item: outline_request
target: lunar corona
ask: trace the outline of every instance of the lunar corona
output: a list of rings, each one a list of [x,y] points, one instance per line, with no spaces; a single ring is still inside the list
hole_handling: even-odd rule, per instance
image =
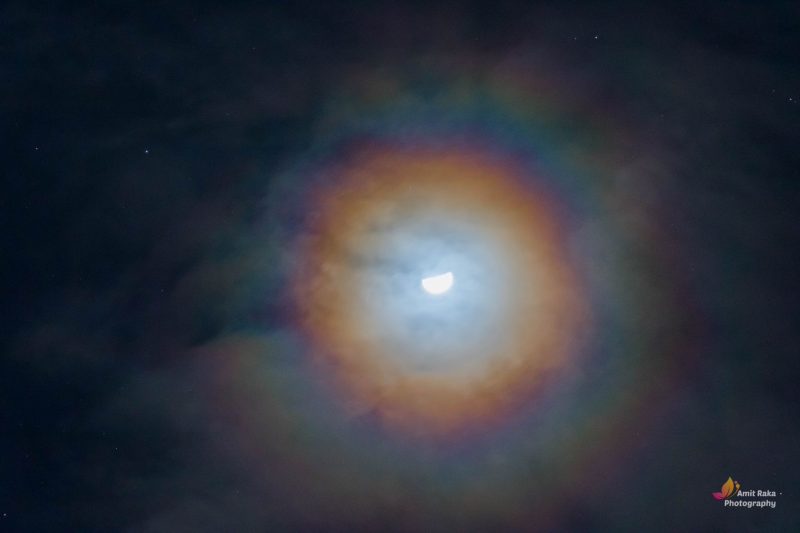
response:
[[[424,435],[442,436],[481,425],[505,414],[542,392],[552,375],[569,367],[576,351],[576,341],[589,319],[580,280],[573,268],[554,203],[546,192],[535,187],[531,171],[513,159],[455,147],[406,149],[389,144],[350,154],[335,165],[324,185],[314,192],[316,214],[303,245],[293,284],[302,329],[312,338],[323,364],[335,367],[332,377],[346,394],[347,409],[373,412],[388,425]],[[419,273],[420,264],[433,261],[449,265]]]

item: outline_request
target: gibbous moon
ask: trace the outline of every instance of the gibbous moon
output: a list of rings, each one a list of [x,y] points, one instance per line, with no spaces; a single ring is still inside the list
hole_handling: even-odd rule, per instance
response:
[[[435,295],[439,295],[445,293],[452,287],[454,279],[452,272],[449,272],[442,274],[421,279],[421,284],[424,290],[430,294]]]

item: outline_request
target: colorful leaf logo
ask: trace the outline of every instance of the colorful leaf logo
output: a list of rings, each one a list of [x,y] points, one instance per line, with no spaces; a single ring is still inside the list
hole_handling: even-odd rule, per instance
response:
[[[736,481],[735,482],[730,476],[727,481],[722,485],[720,492],[713,492],[712,495],[715,499],[720,500],[727,499],[737,494],[740,488],[740,484]]]

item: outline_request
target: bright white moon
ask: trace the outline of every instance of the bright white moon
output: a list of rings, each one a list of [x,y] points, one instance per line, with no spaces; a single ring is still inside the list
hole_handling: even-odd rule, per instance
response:
[[[445,293],[452,287],[454,279],[452,272],[448,272],[438,275],[424,278],[420,281],[422,286],[425,291],[433,295],[439,295]]]

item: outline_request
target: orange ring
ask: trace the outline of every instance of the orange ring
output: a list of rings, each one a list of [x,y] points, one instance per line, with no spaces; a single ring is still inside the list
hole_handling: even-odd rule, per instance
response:
[[[516,165],[497,157],[459,149],[413,149],[386,146],[365,150],[343,161],[312,194],[308,232],[300,239],[300,263],[294,274],[292,288],[302,329],[308,333],[322,362],[335,373],[354,415],[373,412],[389,425],[418,433],[442,435],[502,416],[539,391],[551,374],[572,364],[578,344],[591,320],[579,277],[572,268],[553,200],[530,187],[533,181]],[[482,248],[491,263],[492,293],[485,295],[481,321],[464,325],[470,341],[459,342],[460,334],[440,346],[435,356],[464,363],[423,370],[402,363],[429,349],[410,330],[386,325],[380,306],[389,305],[370,293],[367,280],[377,272],[373,263],[390,252],[399,228],[423,221],[443,221]]]

